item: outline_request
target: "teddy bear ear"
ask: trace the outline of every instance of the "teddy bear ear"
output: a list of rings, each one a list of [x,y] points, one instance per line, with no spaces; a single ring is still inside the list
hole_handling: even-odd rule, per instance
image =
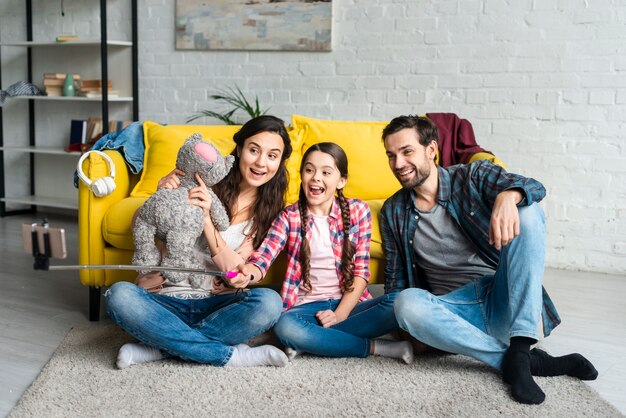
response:
[[[233,155],[229,155],[224,158],[224,161],[226,168],[230,171],[234,164],[235,158]]]

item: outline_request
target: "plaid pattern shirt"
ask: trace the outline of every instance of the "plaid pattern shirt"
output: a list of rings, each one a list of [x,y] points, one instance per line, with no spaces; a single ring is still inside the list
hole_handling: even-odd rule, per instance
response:
[[[281,291],[281,296],[283,300],[283,309],[287,310],[293,306],[297,300],[301,277],[300,249],[302,241],[302,226],[299,205],[295,203],[284,209],[274,221],[265,239],[258,249],[249,257],[248,262],[257,266],[261,270],[263,277],[281,251],[286,247],[288,261],[286,274]],[[368,205],[363,201],[356,199],[346,199],[350,212],[350,221],[349,238],[355,246],[355,253],[353,261],[354,275],[369,281],[370,275],[369,269],[371,233],[371,213]],[[342,217],[338,199],[336,197],[329,216],[329,225],[338,280],[341,284],[341,260],[344,238]],[[310,213],[307,217],[307,239],[311,238],[311,231],[313,219]],[[369,291],[365,289],[360,300],[371,298]]]
[[[511,189],[519,189],[525,196],[517,206],[527,206],[540,201],[545,197],[545,189],[541,183],[533,179],[510,173],[489,161],[481,160],[468,165],[457,165],[444,168],[437,166],[439,183],[437,200],[448,212],[479,250],[482,257],[495,269],[498,265],[500,252],[489,244],[490,217],[496,197],[500,192]],[[417,226],[418,213],[415,207],[415,191],[402,189],[396,193],[385,202],[381,211],[381,230],[385,260],[385,292],[387,293],[413,287],[429,289],[418,264],[412,242]],[[542,314],[544,333],[545,337],[561,322],[560,318],[547,292],[543,288],[543,307]]]

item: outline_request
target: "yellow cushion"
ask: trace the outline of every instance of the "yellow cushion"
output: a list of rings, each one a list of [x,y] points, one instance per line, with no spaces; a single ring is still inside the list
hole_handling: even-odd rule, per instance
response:
[[[375,122],[333,121],[314,119],[293,114],[292,121],[293,128],[298,132],[300,141],[298,145],[302,154],[313,144],[321,142],[334,142],[343,148],[347,155],[349,164],[349,175],[345,193],[346,197],[357,197],[363,200],[386,199],[399,189],[400,185],[390,169],[381,137],[382,131],[388,122]],[[296,187],[298,191],[300,182],[298,178]]]
[[[131,192],[131,197],[149,197],[156,189],[159,180],[174,169],[178,151],[186,139],[194,133],[200,133],[205,141],[210,142],[224,155],[230,154],[235,146],[233,135],[242,127],[237,125],[219,125],[215,126],[203,125],[178,125],[164,126],[146,120],[143,124],[145,149],[144,158],[144,165],[140,180]]]
[[[366,201],[370,208],[372,219],[371,241],[370,252],[370,257],[383,259],[382,238],[380,230],[380,212],[385,199],[379,199],[377,200],[370,200]]]
[[[129,250],[134,250],[134,244],[132,232],[132,219],[134,214],[141,205],[146,201],[147,197],[128,197],[112,205],[105,214],[102,225],[102,232],[105,241],[114,247]]]

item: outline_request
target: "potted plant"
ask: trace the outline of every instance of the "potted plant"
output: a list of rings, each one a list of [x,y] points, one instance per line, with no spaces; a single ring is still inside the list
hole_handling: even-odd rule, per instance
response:
[[[226,103],[234,108],[223,112],[218,112],[211,110],[203,110],[189,117],[185,123],[189,123],[199,118],[208,116],[218,119],[229,125],[235,125],[240,124],[232,116],[238,111],[243,111],[251,118],[266,114],[269,109],[261,110],[257,96],[255,96],[253,104],[247,99],[239,87],[235,85],[235,88],[229,87],[225,89],[218,90],[218,93],[210,96],[211,99]]]

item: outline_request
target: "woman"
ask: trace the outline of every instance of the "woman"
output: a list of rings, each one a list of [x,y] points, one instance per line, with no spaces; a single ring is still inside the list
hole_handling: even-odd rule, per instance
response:
[[[138,277],[139,286],[126,282],[117,282],[105,294],[109,315],[126,331],[141,342],[122,345],[116,364],[120,368],[173,356],[187,360],[219,366],[252,366],[263,365],[284,366],[288,359],[282,351],[272,346],[250,347],[242,343],[272,327],[279,318],[282,307],[280,297],[272,290],[260,288],[236,292],[232,289],[241,287],[243,278],[224,279],[208,276],[200,288],[192,288],[187,280],[173,284],[161,277],[160,272]],[[289,180],[285,164],[293,149],[282,119],[266,115],[249,120],[234,136],[236,147],[231,154],[235,156],[235,165],[226,178],[212,188],[228,210],[231,225],[225,232],[218,232],[213,225],[209,214],[211,199],[203,183],[189,192],[189,203],[201,207],[204,215],[204,234],[211,254],[204,257],[207,269],[229,271],[243,263],[264,238],[273,220],[283,208],[283,197]],[[180,181],[179,176],[196,174],[175,170],[159,181],[159,188],[177,188]],[[155,277],[164,284],[153,294],[140,286],[144,283],[154,281]]]

